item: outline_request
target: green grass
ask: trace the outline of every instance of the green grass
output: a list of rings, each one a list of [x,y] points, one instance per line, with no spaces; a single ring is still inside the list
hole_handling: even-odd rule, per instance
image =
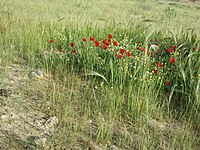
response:
[[[44,69],[47,73],[52,74],[53,78],[49,87],[41,87],[40,95],[42,95],[41,103],[43,111],[53,116],[57,116],[60,123],[54,135],[49,137],[45,149],[55,149],[81,147],[85,149],[94,148],[98,145],[114,145],[123,149],[198,149],[199,145],[200,119],[200,94],[199,90],[200,78],[199,35],[200,23],[198,2],[192,3],[185,1],[181,2],[159,1],[127,1],[118,0],[108,1],[104,0],[100,1],[68,1],[60,0],[55,2],[50,0],[36,1],[9,0],[0,2],[0,56],[2,65],[17,63],[28,65],[32,67]],[[93,36],[100,43],[110,32],[113,36],[112,40],[117,40],[125,50],[131,52],[131,58],[126,58],[125,54],[121,60],[116,58],[119,48],[111,45],[106,51],[94,46],[93,42],[89,41],[89,36]],[[146,44],[158,44],[162,53],[158,55],[155,50]],[[167,49],[173,45],[177,45],[176,52],[168,54]],[[159,125],[150,125],[152,120],[165,125],[165,129],[160,129]],[[151,57],[137,49],[137,47],[145,48],[145,52],[149,51],[153,54]],[[158,68],[156,62],[168,62],[165,66]],[[169,61],[171,56],[177,61],[172,65]],[[75,43],[75,48],[69,47],[71,42]],[[166,81],[171,81],[171,86],[165,85]],[[87,43],[82,42],[81,38],[87,38]],[[154,74],[154,69],[158,69],[159,75]],[[76,55],[70,52],[76,48]],[[62,50],[66,53],[59,53],[55,50]],[[49,39],[54,39],[54,43],[49,43]],[[193,47],[197,47],[195,51],[191,51]]]

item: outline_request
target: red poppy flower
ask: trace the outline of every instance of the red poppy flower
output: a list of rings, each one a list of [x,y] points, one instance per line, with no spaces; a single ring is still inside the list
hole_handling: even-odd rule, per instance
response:
[[[108,42],[104,39],[102,39],[102,43],[104,43],[104,44]]]
[[[105,51],[108,47],[108,46],[104,44],[104,47],[103,47]]]
[[[166,81],[165,85],[166,84],[168,86],[172,85],[171,84],[171,82],[170,81]]]
[[[121,54],[117,54],[116,56],[119,60],[120,58],[121,60],[122,56]]]
[[[145,48],[142,48],[141,51],[144,52],[145,52]]]
[[[111,39],[108,39],[109,44],[111,41]]]
[[[76,53],[76,50],[73,50],[70,52],[75,53]]]
[[[118,46],[118,42],[116,41],[114,41],[113,44],[114,46]]]
[[[110,44],[104,39],[103,38],[102,43],[105,43],[103,44],[108,46]]]
[[[127,51],[126,54],[127,57],[129,58],[131,55],[129,51]]]
[[[52,43],[55,41],[52,39],[50,39],[49,42]]]
[[[158,46],[157,42],[156,44],[153,45]]]
[[[158,72],[158,70],[156,69],[154,69],[154,73],[157,74]]]
[[[120,48],[120,53],[122,54],[126,51],[124,49]]]
[[[176,46],[175,45],[171,46],[172,50],[173,48],[175,52],[176,49]]]
[[[147,55],[151,56],[152,55],[151,52],[147,52]]]
[[[172,63],[175,63],[175,59],[171,57],[169,61]]]
[[[74,47],[75,44],[74,43],[70,43],[70,46],[73,47]]]
[[[90,36],[90,41],[94,41],[94,37]]]
[[[171,53],[172,51],[169,47],[167,51],[169,53]]]
[[[140,50],[141,48],[139,46],[135,49]]]
[[[112,34],[108,34],[108,38],[111,39],[112,38]]]
[[[94,42],[96,47],[99,47],[100,45],[98,41],[96,41]]]
[[[157,62],[157,67],[160,67],[158,68],[162,67],[162,64],[160,62]]]
[[[82,41],[85,42],[87,41],[86,38],[82,38]]]

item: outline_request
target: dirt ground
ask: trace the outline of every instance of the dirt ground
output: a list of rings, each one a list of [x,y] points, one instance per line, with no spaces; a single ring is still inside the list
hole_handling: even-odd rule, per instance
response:
[[[34,79],[30,76],[35,74],[23,66],[15,65],[9,66],[0,66],[0,149],[35,149],[42,148],[45,144],[45,142],[48,137],[53,131],[54,126],[58,121],[56,117],[51,117],[45,114],[41,109],[40,103],[38,101],[40,98],[40,93],[36,94],[31,92],[31,87],[37,88],[40,84],[44,84],[48,80]],[[43,74],[41,74],[41,78],[44,78]]]

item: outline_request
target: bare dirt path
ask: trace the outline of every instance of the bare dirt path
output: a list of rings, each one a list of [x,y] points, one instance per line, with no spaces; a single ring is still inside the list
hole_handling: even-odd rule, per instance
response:
[[[48,81],[43,79],[34,79],[30,78],[30,70],[25,67],[18,65],[13,65],[5,67],[0,66],[0,149],[39,149],[45,146],[45,142],[48,137],[53,131],[53,127],[58,121],[56,117],[51,117],[46,115],[40,108],[40,104],[37,100],[40,98],[39,91],[38,87],[42,84],[48,84]],[[43,74],[38,75],[42,78],[44,78]],[[32,91],[37,91],[38,89],[38,94]],[[33,72],[31,75],[36,75]]]

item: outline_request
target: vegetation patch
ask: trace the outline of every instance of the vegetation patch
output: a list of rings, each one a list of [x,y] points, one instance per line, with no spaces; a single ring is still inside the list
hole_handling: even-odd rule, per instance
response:
[[[200,39],[199,35],[200,29],[198,2],[180,1],[173,2],[165,1],[133,1],[123,0],[100,1],[94,0],[89,2],[60,0],[58,2],[46,0],[42,1],[2,0],[0,4],[0,107],[0,148],[5,149],[89,149],[199,149],[200,117]]]

